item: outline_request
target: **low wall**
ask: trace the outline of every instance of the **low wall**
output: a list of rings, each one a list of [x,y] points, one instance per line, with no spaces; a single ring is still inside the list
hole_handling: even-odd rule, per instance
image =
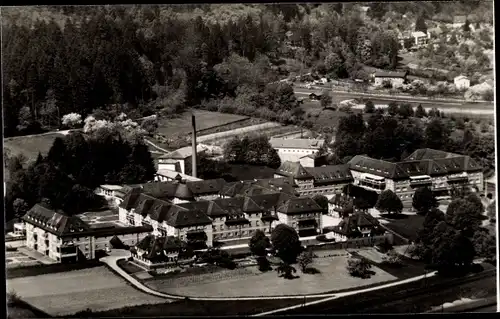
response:
[[[318,244],[310,246],[314,251],[319,250],[334,250],[352,248],[357,248],[376,245],[381,244],[388,242],[392,245],[392,234],[387,235],[378,236],[358,238],[352,239],[346,241],[340,242],[334,242],[330,243]]]

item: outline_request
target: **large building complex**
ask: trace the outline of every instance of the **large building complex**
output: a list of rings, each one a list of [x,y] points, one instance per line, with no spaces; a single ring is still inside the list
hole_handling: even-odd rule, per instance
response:
[[[125,244],[134,245],[152,231],[152,228],[147,226],[127,226],[117,223],[96,224],[88,223],[76,216],[69,216],[47,208],[36,203],[22,218],[25,224],[26,238],[26,245],[27,247],[45,255],[55,261],[63,263],[74,262],[87,259],[94,259],[99,251],[104,251],[110,248],[110,240],[116,236]]]
[[[402,200],[410,200],[417,188],[427,186],[438,195],[447,195],[452,188],[465,186],[474,188],[478,191],[482,191],[484,187],[482,167],[478,163],[468,156],[429,149],[418,149],[403,161],[395,163],[371,158],[363,155],[354,156],[346,165],[332,165],[310,168],[304,167],[298,162],[284,162],[275,173],[275,177],[291,177],[298,186],[298,190],[301,195],[311,195],[315,194],[332,195],[340,193],[345,185],[351,184],[379,193],[386,189],[394,191]]]
[[[322,208],[313,200],[306,197],[300,197],[293,184],[289,179],[280,178],[264,180],[242,181],[230,183],[226,183],[222,180],[208,180],[197,182],[157,182],[144,184],[133,188],[128,192],[119,208],[119,221],[130,226],[143,225],[150,225],[155,233],[166,236],[174,236],[187,241],[196,236],[206,239],[206,245],[211,246],[214,241],[230,243],[232,241],[251,237],[256,230],[261,230],[269,234],[276,224],[285,223],[291,226],[301,234],[321,234],[322,226],[321,216]]]

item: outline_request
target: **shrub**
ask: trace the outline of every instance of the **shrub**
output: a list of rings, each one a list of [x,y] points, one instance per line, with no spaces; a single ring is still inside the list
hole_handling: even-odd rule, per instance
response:
[[[354,277],[367,278],[369,277],[371,272],[370,273],[371,264],[370,264],[363,258],[349,258],[348,262],[346,267],[350,275]]]

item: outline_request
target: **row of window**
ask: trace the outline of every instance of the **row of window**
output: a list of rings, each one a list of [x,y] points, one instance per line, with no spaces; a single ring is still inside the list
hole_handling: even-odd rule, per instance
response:
[[[254,231],[250,230],[242,230],[240,235],[240,232],[226,232],[218,234],[214,234],[213,237],[214,240],[223,239],[227,239],[241,237],[245,237],[250,236],[252,235]],[[266,233],[269,233],[269,228],[268,230],[267,228],[263,230],[265,234]]]
[[[312,154],[316,151],[310,150],[293,149],[279,149],[279,152],[294,153],[301,153]]]

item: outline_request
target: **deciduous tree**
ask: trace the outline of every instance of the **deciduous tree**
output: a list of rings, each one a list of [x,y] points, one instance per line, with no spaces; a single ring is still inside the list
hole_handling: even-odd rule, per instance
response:
[[[400,198],[393,192],[390,190],[386,190],[381,193],[375,206],[376,209],[380,211],[390,213],[388,214],[394,213],[398,214],[402,212],[403,208],[403,205]]]

